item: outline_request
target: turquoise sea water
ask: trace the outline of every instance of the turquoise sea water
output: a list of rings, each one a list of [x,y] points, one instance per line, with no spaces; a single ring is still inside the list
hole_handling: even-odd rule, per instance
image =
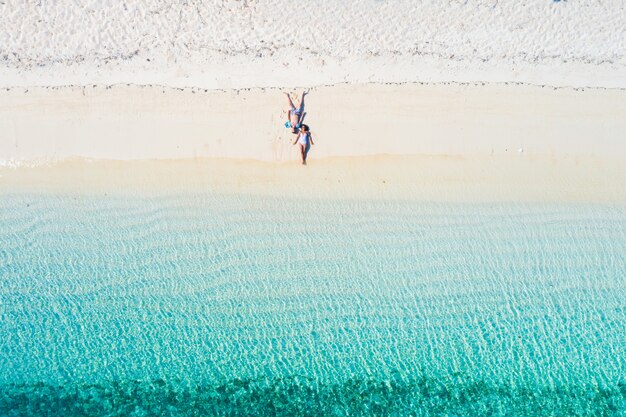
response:
[[[292,415],[626,415],[626,206],[615,205],[547,204],[445,204],[404,201],[314,200],[204,193],[157,196],[86,196],[4,193],[0,201],[0,415]]]

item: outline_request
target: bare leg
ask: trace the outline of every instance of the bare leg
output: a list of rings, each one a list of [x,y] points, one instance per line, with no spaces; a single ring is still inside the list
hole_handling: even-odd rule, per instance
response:
[[[292,133],[297,133],[297,129],[296,126],[298,125],[299,121],[299,116],[295,114],[295,113],[291,111],[296,108],[295,107],[289,93],[285,92],[284,93],[287,98],[289,106],[289,110],[287,110],[287,119],[291,122],[292,128]]]
[[[290,110],[294,108],[296,108],[295,107],[289,94],[290,93],[284,92],[287,98]]]
[[[302,163],[304,165],[306,165],[306,145],[300,144],[299,143],[301,153]]]
[[[300,96],[300,101],[298,106],[297,109],[300,110],[301,114],[304,113],[304,98],[307,93],[306,91],[303,91],[301,97]]]
[[[309,142],[307,142],[307,143],[304,147],[304,163],[306,166],[306,159],[308,155],[309,149],[310,151],[310,146],[311,146]]]

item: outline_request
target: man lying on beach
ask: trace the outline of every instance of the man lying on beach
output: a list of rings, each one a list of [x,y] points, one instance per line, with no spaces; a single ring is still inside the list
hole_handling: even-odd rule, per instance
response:
[[[286,111],[287,115],[287,121],[284,126],[292,129],[292,134],[297,134],[300,127],[304,118],[304,97],[307,93],[303,91],[301,96],[300,101],[297,107],[294,104],[288,92],[283,92],[287,97],[289,106],[289,110]]]
[[[315,145],[308,125],[302,124],[299,132],[293,144],[299,143],[301,153],[302,163],[304,165],[306,165],[306,158],[311,145]]]

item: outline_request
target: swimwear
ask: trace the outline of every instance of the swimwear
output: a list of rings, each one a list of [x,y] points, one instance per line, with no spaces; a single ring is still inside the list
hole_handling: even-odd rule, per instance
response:
[[[302,113],[301,109],[297,109],[294,107],[292,107],[290,111],[290,114],[293,115],[300,116]]]
[[[305,146],[308,145],[309,133],[305,133],[303,134],[301,133],[299,137],[298,141],[300,144]]]

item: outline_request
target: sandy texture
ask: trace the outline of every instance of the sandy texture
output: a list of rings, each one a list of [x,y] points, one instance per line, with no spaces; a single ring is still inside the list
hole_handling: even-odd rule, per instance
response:
[[[312,128],[316,145],[311,148],[310,159],[343,156],[431,154],[453,156],[531,155],[600,157],[624,160],[626,156],[626,92],[622,90],[553,88],[516,85],[407,84],[403,85],[346,85],[313,89],[305,100],[306,121]],[[220,91],[129,86],[110,87],[18,88],[0,91],[0,159],[2,165],[39,164],[79,157],[102,159],[246,158],[267,161],[298,161],[298,148],[292,145],[293,135],[283,125],[285,98],[278,89]]]
[[[4,193],[44,193],[80,195],[104,195],[120,193],[135,197],[142,196],[151,197],[189,192],[193,194],[209,192],[242,195],[269,195],[284,199],[297,198],[307,199],[330,198],[373,200],[388,199],[452,202],[494,202],[498,201],[537,202],[626,203],[626,169],[621,161],[586,158],[550,158],[546,157],[490,156],[469,158],[437,156],[376,156],[335,158],[312,161],[306,168],[292,163],[270,163],[250,160],[212,159],[153,161],[68,161],[51,166],[8,168],[0,168],[0,196]]]
[[[286,195],[345,195],[350,192],[439,199],[623,200],[626,155],[626,3],[615,0],[600,2],[532,0],[525,2],[500,1],[328,0],[296,3],[284,0],[142,1],[59,0],[55,2],[0,0],[0,151],[0,173],[3,187],[72,184],[84,177],[80,190],[101,186],[122,188],[127,181],[142,186],[194,187],[261,192],[280,190]],[[292,134],[283,127],[285,102],[281,89],[315,85],[306,100],[307,122],[312,127],[315,141],[306,170],[299,166]]]
[[[532,0],[523,2],[488,0],[461,1],[371,0],[268,1],[258,0],[183,1],[177,2],[154,0],[133,1],[69,0],[45,1],[2,0],[0,4],[0,85],[11,86],[82,84],[141,83],[228,89],[233,88],[279,86],[307,86],[334,83],[441,81],[510,81],[553,85],[626,87],[626,3],[620,0],[596,1],[568,1]]]

